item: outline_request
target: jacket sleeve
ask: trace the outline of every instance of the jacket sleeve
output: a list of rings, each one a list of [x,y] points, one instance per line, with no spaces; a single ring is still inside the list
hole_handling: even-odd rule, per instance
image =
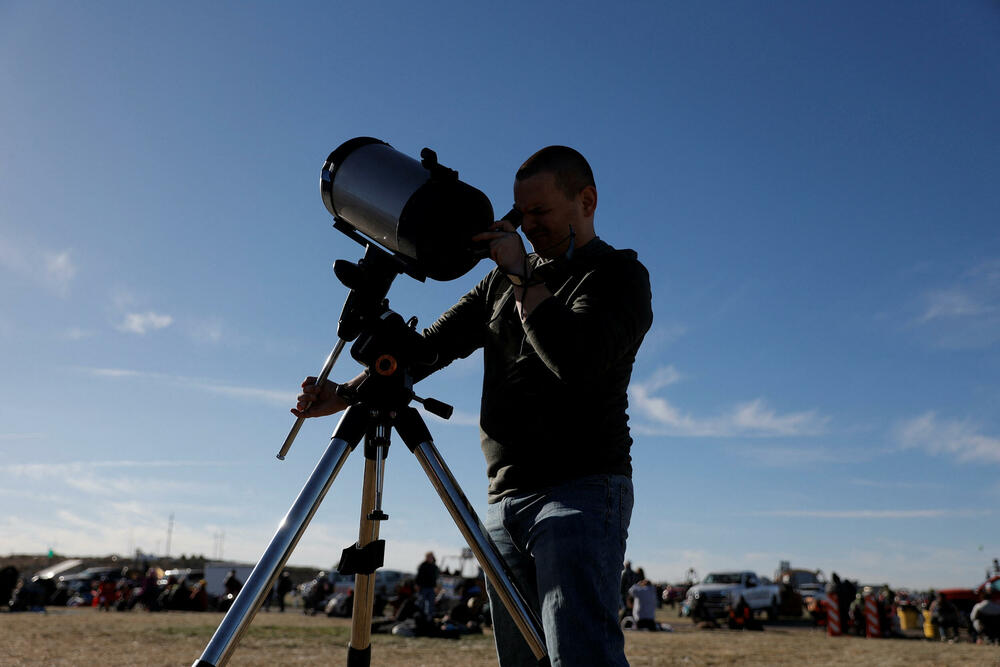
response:
[[[465,358],[484,344],[486,328],[487,294],[495,271],[487,276],[423,332],[424,341],[437,355],[437,361],[429,366],[422,366],[414,369],[414,381],[418,381],[448,365],[457,358]]]
[[[588,382],[598,378],[626,354],[633,353],[652,323],[651,296],[648,271],[635,259],[602,262],[585,276],[567,303],[556,297],[548,298],[535,308],[524,323],[527,338],[546,366],[561,380],[568,383]]]

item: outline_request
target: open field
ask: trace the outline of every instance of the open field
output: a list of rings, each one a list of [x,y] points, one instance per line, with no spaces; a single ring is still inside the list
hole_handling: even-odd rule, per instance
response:
[[[965,644],[948,645],[920,640],[868,640],[853,638],[827,638],[822,631],[795,624],[769,625],[764,632],[699,631],[687,621],[664,615],[662,620],[674,625],[675,633],[627,632],[627,654],[632,666],[667,665],[1000,665],[1000,647]],[[125,613],[96,611],[89,609],[53,609],[46,613],[0,614],[0,661],[5,665],[66,665],[99,664],[107,666],[190,666],[200,655],[221,620],[222,614],[170,612],[153,614],[140,611]],[[296,664],[344,664],[350,628],[350,620],[308,616],[292,611],[285,613],[259,613],[229,665],[265,666]],[[453,640],[373,636],[373,665],[488,666],[496,665],[490,635]]]

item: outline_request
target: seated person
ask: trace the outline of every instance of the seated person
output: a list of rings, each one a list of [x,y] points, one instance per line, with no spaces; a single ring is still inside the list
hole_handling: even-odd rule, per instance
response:
[[[632,615],[635,620],[637,629],[658,630],[659,628],[655,620],[656,602],[656,589],[646,577],[640,567],[638,571],[641,577],[640,581],[629,588],[628,592],[633,608]]]
[[[970,617],[974,628],[987,642],[1000,642],[1000,591],[987,589],[982,595],[982,600],[973,607]]]

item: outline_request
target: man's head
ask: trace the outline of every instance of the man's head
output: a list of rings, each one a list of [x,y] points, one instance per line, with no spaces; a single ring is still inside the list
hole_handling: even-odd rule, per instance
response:
[[[594,238],[594,213],[597,203],[597,192],[592,170],[584,157],[574,149],[562,146],[550,146],[535,153],[518,170],[515,177],[514,191],[515,207],[523,215],[522,229],[536,252],[542,257],[551,258],[561,256],[569,247],[571,238],[575,235],[575,246],[582,246]]]
[[[435,562],[435,557],[433,552],[427,552],[425,555],[425,562],[427,562],[431,563]]]

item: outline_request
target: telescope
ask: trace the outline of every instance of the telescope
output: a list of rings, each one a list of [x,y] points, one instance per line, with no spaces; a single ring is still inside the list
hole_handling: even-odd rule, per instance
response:
[[[418,161],[396,150],[386,142],[370,137],[356,137],[345,142],[331,152],[322,169],[320,186],[323,203],[335,219],[335,227],[363,245],[370,239],[391,252],[408,275],[422,281],[429,277],[439,281],[448,281],[464,275],[485,255],[484,249],[472,243],[471,237],[488,229],[494,220],[493,207],[484,193],[460,180],[456,171],[439,164],[436,153],[425,147]]]

